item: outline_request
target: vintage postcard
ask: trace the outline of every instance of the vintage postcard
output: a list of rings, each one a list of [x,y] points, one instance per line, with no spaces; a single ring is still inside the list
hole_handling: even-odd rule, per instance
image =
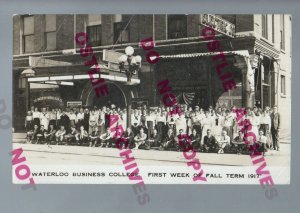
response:
[[[69,184],[247,184],[266,185],[266,197],[272,197],[277,193],[275,185],[290,183],[291,124],[291,15],[284,14],[149,14],[21,14],[13,17],[13,182],[24,184],[50,184],[54,183]]]

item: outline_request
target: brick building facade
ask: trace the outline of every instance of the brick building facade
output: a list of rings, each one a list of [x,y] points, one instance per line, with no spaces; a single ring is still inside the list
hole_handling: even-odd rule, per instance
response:
[[[211,105],[252,107],[256,105],[263,107],[277,104],[279,111],[284,118],[282,122],[283,128],[290,130],[291,106],[291,16],[282,14],[228,15],[124,15],[61,15],[14,15],[13,20],[13,55],[14,105],[14,122],[16,130],[22,130],[27,107],[42,104],[40,97],[48,97],[49,102],[42,102],[51,105],[66,106],[67,101],[82,101],[82,105],[102,105],[91,93],[92,88],[88,79],[80,80],[75,80],[74,76],[86,73],[87,69],[84,65],[84,60],[79,53],[79,47],[74,40],[75,33],[84,32],[88,33],[93,49],[99,60],[103,58],[103,50],[107,49],[123,53],[126,46],[132,46],[135,50],[135,54],[142,55],[142,63],[140,79],[141,85],[129,86],[123,82],[107,79],[112,93],[122,98],[109,97],[101,101],[111,103],[121,100],[119,104],[125,107],[135,101],[145,101],[152,107],[160,104],[160,97],[156,89],[156,81],[167,77],[170,81],[173,89],[180,103],[186,103],[206,108]],[[235,79],[238,87],[233,91],[223,92],[219,78],[215,74],[215,65],[207,48],[201,32],[205,24],[214,25],[219,32],[216,38],[220,40],[220,44],[230,65],[228,69],[235,73]],[[73,76],[73,80],[65,80],[69,82],[73,82],[73,86],[48,84],[45,80],[29,82],[27,77],[22,76],[22,72],[27,69],[35,70],[35,78],[56,76],[69,75]],[[157,64],[151,65],[145,60],[145,51],[139,46],[139,41],[150,37],[156,42],[155,50],[162,56]],[[106,69],[105,74],[125,78],[125,74]],[[53,60],[55,64],[42,63],[43,59]],[[32,58],[37,58],[38,62],[32,65]]]

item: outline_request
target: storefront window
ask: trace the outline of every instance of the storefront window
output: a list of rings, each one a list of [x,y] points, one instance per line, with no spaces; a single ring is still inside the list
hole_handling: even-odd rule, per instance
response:
[[[266,38],[267,40],[268,38],[268,20],[267,15],[262,15],[262,37]]]

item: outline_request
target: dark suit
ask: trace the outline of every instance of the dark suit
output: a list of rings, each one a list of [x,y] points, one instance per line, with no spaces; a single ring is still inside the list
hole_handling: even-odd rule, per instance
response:
[[[279,137],[280,121],[280,114],[278,113],[272,113],[271,116],[271,132],[272,136],[273,144],[274,149],[279,149],[280,147]]]

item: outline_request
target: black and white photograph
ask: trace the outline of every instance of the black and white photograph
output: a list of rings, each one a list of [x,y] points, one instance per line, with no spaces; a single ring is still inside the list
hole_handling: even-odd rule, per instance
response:
[[[270,185],[290,184],[291,138],[291,62],[292,16],[288,14],[14,14],[13,18],[13,104],[12,145],[15,152],[14,160],[24,155],[32,178],[36,184],[131,184],[141,180],[146,184],[262,184],[264,178],[268,178]],[[13,183],[23,183],[22,174],[13,175]]]

